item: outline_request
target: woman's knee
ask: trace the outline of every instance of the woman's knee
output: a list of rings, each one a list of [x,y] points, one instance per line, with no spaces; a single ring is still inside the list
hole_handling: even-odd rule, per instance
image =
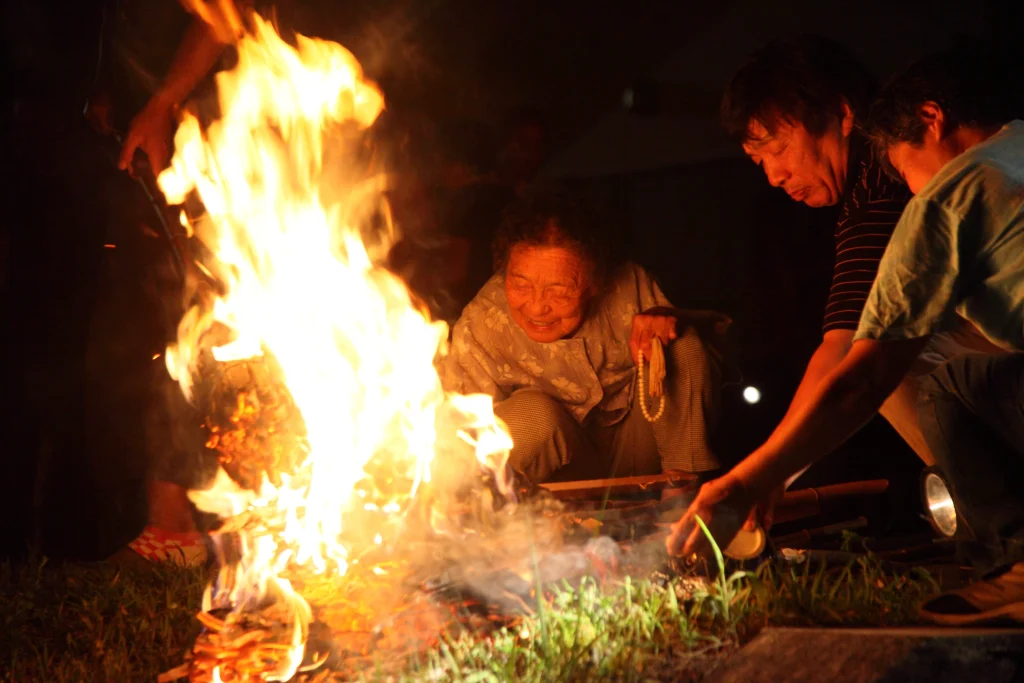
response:
[[[671,357],[675,363],[688,367],[707,367],[711,365],[713,360],[701,336],[693,326],[686,326],[678,330],[677,337],[669,346],[667,355]]]
[[[687,392],[704,395],[705,399],[717,397],[720,374],[719,367],[715,358],[709,350],[701,336],[693,326],[687,326],[679,330],[677,338],[667,349],[668,363],[668,383],[678,386],[684,386]]]
[[[495,413],[507,424],[513,443],[508,464],[534,482],[539,483],[549,480],[554,473],[569,462],[572,456],[571,443],[575,443],[571,430],[579,428],[575,420],[558,401],[539,391],[521,391],[495,406]]]
[[[540,391],[518,391],[507,399],[495,405],[493,412],[507,424],[516,449],[524,449],[539,445],[550,443],[563,428],[567,417],[571,419],[566,410],[557,400]]]

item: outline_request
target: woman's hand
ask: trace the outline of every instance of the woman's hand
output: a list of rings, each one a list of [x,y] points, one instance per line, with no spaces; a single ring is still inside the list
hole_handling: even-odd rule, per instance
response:
[[[132,162],[136,150],[140,148],[147,157],[154,174],[158,175],[167,165],[170,157],[170,141],[173,122],[173,107],[165,102],[161,97],[155,95],[132,121],[122,147],[119,164],[120,168],[134,174]]]
[[[639,364],[639,352],[643,353],[645,359],[650,360],[652,351],[651,344],[655,336],[666,346],[677,337],[676,325],[677,318],[671,309],[659,308],[654,308],[634,316],[632,326],[630,341],[630,349],[635,363]]]
[[[666,544],[669,554],[687,557],[695,553],[706,557],[711,549],[707,538],[695,519],[699,516],[721,549],[727,545],[749,518],[755,499],[742,481],[730,472],[703,485],[697,496],[683,516],[673,527]]]

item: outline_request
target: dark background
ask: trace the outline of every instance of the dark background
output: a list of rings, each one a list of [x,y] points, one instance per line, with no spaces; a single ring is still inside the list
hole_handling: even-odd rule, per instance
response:
[[[551,152],[542,180],[568,184],[599,202],[639,259],[653,271],[677,306],[718,309],[733,316],[746,383],[760,387],[765,399],[753,407],[741,403],[738,387],[729,388],[721,434],[723,452],[736,458],[760,443],[781,415],[820,334],[821,314],[831,272],[834,209],[809,210],[769,187],[757,169],[718,131],[715,114],[721,88],[748,52],[768,41],[810,31],[844,41],[881,77],[964,34],[1011,40],[1011,3],[926,1],[884,2],[607,2],[519,0],[396,0],[282,2],[277,10],[281,27],[340,41],[355,52],[371,77],[380,81],[392,107],[430,121],[480,121],[496,127],[511,108],[526,105],[543,111],[550,125]],[[166,311],[154,304],[146,274],[167,262],[166,242],[142,237],[138,226],[154,218],[137,185],[114,167],[117,144],[92,132],[80,114],[95,76],[102,9],[98,3],[42,3],[14,0],[4,6],[4,203],[0,256],[3,339],[3,549],[18,552],[32,546],[57,555],[100,558],[131,538],[142,525],[147,404],[138,398],[162,375],[162,361],[151,360],[167,342]],[[807,476],[807,481],[890,475],[900,495],[915,498],[916,460],[883,420],[877,419],[839,453]],[[173,47],[175,22],[168,22],[160,40]],[[170,15],[178,11],[169,0],[151,0]],[[622,102],[628,88],[636,105],[629,111]]]

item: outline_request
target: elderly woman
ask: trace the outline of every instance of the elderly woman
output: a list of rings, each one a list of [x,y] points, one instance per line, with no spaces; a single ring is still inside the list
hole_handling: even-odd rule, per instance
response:
[[[719,354],[702,340],[723,335],[730,321],[717,313],[676,311],[644,269],[631,263],[610,267],[607,248],[584,213],[565,197],[552,196],[515,203],[507,212],[495,242],[496,273],[466,307],[454,329],[453,340],[441,374],[447,391],[490,394],[495,402],[495,411],[507,424],[514,442],[510,465],[533,482],[654,474],[664,471],[709,472],[720,466],[709,444],[709,434],[717,410],[720,376]],[[653,336],[665,345],[666,370],[664,414],[651,423],[639,405],[638,352],[650,360]],[[657,414],[657,401],[645,395],[651,418]]]

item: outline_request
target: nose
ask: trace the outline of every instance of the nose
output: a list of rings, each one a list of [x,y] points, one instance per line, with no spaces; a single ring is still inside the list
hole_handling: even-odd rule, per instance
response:
[[[771,186],[776,187],[780,187],[791,175],[787,170],[780,165],[774,162],[770,162],[766,160],[763,164],[764,171]]]
[[[536,319],[542,318],[550,313],[551,309],[548,303],[545,299],[534,296],[525,308],[526,314],[530,317]]]

